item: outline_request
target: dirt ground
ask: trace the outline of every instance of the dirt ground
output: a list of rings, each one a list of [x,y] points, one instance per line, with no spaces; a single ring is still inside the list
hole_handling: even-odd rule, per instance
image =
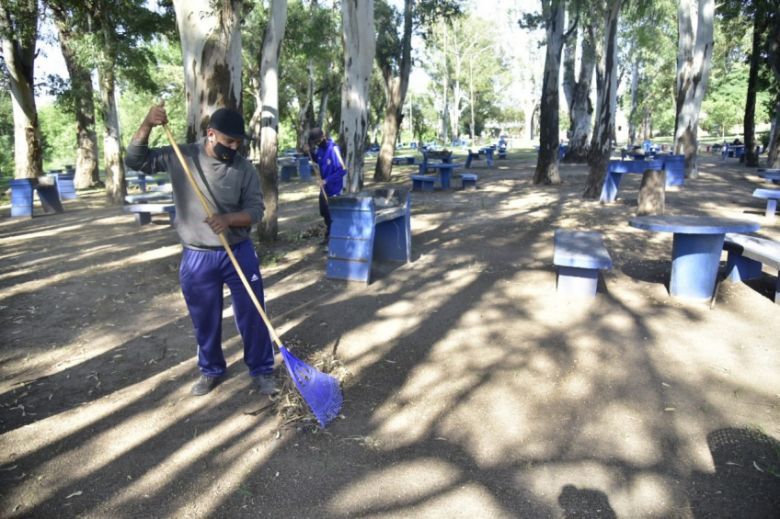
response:
[[[230,377],[207,397],[188,395],[196,376],[194,335],[178,285],[179,244],[163,216],[140,228],[129,214],[104,204],[100,193],[83,193],[60,214],[10,220],[7,205],[0,214],[0,517],[529,517],[603,518],[618,517],[777,517],[780,500],[780,308],[772,302],[776,272],[766,268],[762,278],[746,284],[722,283],[714,305],[678,301],[667,294],[672,235],[638,230],[627,225],[636,210],[639,175],[626,177],[617,203],[606,206],[582,200],[586,168],[562,164],[563,186],[533,186],[533,158],[515,155],[491,168],[475,163],[480,189],[412,193],[413,260],[407,264],[375,264],[370,285],[325,279],[314,186],[294,182],[282,184],[281,242],[270,249],[260,245],[269,316],[290,350],[309,361],[335,350],[345,370],[343,415],[324,430],[280,414],[279,407],[252,390],[227,299],[223,332]],[[763,218],[763,201],[750,197],[754,187],[770,187],[733,159],[703,157],[700,177],[667,194],[667,213],[722,215],[760,222],[760,235],[780,241],[780,223]],[[564,299],[556,294],[552,238],[555,227],[601,230],[614,262],[594,299]],[[408,185],[408,167],[395,170],[398,185]]]

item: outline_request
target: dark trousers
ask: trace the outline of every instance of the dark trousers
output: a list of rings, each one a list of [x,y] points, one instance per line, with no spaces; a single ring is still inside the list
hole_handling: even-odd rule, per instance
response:
[[[274,360],[273,347],[269,333],[227,254],[224,250],[197,250],[184,248],[180,269],[180,284],[195,330],[198,347],[198,366],[203,375],[214,377],[223,375],[227,369],[221,343],[222,335],[223,285],[227,284],[230,289],[235,322],[244,344],[244,360],[251,376],[272,372]],[[251,240],[247,240],[232,246],[232,250],[258,301],[264,305],[263,285],[259,269],[259,262]]]
[[[323,218],[327,229],[326,232],[326,237],[329,236],[332,222],[328,201],[325,195],[323,190],[320,190],[319,197],[319,213]]]

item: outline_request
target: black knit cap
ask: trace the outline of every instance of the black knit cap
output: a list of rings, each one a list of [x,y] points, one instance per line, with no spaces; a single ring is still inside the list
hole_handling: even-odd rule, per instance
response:
[[[244,120],[240,113],[232,109],[226,108],[220,108],[211,115],[208,127],[216,130],[232,138],[239,139],[245,138],[244,124]]]

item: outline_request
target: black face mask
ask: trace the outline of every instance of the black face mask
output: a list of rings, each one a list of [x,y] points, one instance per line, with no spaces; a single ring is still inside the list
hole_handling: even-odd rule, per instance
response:
[[[226,163],[232,163],[237,153],[237,150],[230,148],[215,140],[213,144],[213,149],[214,153],[219,160]]]

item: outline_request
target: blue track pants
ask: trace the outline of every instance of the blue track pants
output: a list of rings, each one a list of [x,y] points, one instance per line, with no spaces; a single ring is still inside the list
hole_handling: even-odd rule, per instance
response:
[[[223,285],[227,284],[231,293],[235,323],[244,343],[244,360],[251,376],[272,372],[274,360],[272,343],[267,329],[234,268],[225,250],[197,250],[184,247],[180,269],[180,284],[195,330],[198,347],[198,366],[203,375],[214,377],[223,375],[227,369],[221,343],[222,335]],[[231,247],[236,258],[260,303],[264,306],[263,288],[258,259],[251,240],[246,240]]]

